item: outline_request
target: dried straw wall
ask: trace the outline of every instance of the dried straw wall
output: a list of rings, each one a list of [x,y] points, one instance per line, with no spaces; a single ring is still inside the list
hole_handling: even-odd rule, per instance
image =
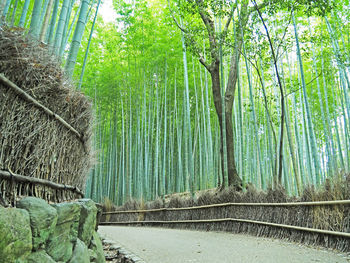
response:
[[[90,166],[91,158],[90,142],[91,132],[92,113],[90,101],[80,93],[74,90],[73,86],[65,77],[58,61],[52,56],[46,46],[33,40],[24,37],[22,33],[14,29],[0,29],[0,73],[20,88],[38,103],[49,109],[73,127],[78,132],[79,136],[60,123],[55,116],[51,116],[40,108],[24,99],[8,85],[0,82],[0,170],[7,170],[17,174],[48,180],[57,183],[75,186],[82,189],[85,183],[85,177]],[[0,183],[0,190],[3,194],[11,190],[17,192],[21,191],[23,195],[32,195],[36,192],[48,191],[51,195],[56,195],[52,190],[41,187],[15,185],[3,179]],[[43,198],[47,199],[44,194]]]

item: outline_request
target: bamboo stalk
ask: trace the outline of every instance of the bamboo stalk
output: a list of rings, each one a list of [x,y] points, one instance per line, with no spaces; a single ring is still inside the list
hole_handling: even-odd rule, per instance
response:
[[[54,0],[49,0],[48,6],[46,10],[45,16],[43,21],[43,25],[41,31],[40,36],[39,38],[41,42],[44,42],[46,34],[47,29],[49,25],[49,21],[51,13],[51,10],[54,3]],[[44,11],[43,12],[44,14]]]
[[[85,54],[83,64],[80,75],[80,78],[78,86],[78,90],[81,90],[82,82],[83,82],[83,78],[87,61],[89,50],[91,42],[92,37],[94,30],[97,17],[99,8],[101,3],[101,0],[99,0],[97,4],[97,5],[96,9],[95,14],[91,28],[88,43],[85,52]],[[74,19],[72,23],[74,23],[75,17],[74,18]],[[68,35],[70,35],[69,33]]]
[[[81,8],[81,3],[75,14],[73,18],[73,20],[71,24],[70,23],[73,7],[75,0],[70,0],[67,11],[67,14],[63,28],[62,37],[59,51],[58,52],[58,57],[61,58],[62,58],[68,42],[69,35],[70,33],[78,13],[79,13],[79,9]]]
[[[297,50],[297,54],[299,66],[302,91],[306,117],[307,130],[310,141],[311,155],[314,167],[315,175],[315,179],[313,182],[316,186],[320,186],[321,180],[320,174],[321,172],[320,161],[317,153],[318,151],[315,137],[314,133],[314,129],[311,116],[311,112],[310,108],[307,94],[306,90],[306,86],[304,73],[303,64],[300,48],[298,35],[296,22],[295,17],[293,12],[292,16],[295,38]]]
[[[185,43],[185,37],[182,33],[182,43],[183,55],[184,77],[184,84],[185,88],[184,93],[184,115],[185,123],[184,127],[185,133],[184,139],[185,145],[185,162],[186,170],[185,168],[186,176],[186,186],[188,183],[189,190],[193,196],[194,190],[194,168],[192,152],[193,152],[192,136],[191,125],[190,110],[189,87],[188,73],[187,64],[187,51]]]
[[[19,27],[24,27],[25,22],[29,6],[30,2],[30,0],[25,0],[22,11],[19,24]]]
[[[52,14],[50,23],[48,33],[46,37],[46,42],[47,42],[49,46],[53,46],[52,45],[54,41],[54,33],[57,17],[59,5],[59,0],[55,0],[55,1]],[[22,28],[24,25],[24,20],[23,23]],[[22,17],[21,18],[22,20]]]
[[[40,14],[42,7],[42,0],[35,0],[33,9],[32,14],[32,16],[30,25],[29,34],[33,36],[34,38],[38,38],[39,37],[40,19]]]
[[[81,7],[80,9],[78,21],[77,21],[73,37],[68,55],[66,62],[65,69],[67,76],[71,78],[73,75],[74,68],[75,66],[78,53],[83,35],[85,28],[86,22],[89,14],[88,13],[88,9],[91,4],[91,0],[83,0],[81,3]]]

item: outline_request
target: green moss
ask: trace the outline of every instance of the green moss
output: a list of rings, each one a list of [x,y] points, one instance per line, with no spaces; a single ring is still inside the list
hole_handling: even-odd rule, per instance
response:
[[[66,262],[71,258],[73,251],[73,244],[76,242],[78,234],[80,211],[80,206],[76,203],[63,203],[52,206],[57,210],[58,216],[57,224],[55,229],[49,239],[46,249],[47,253],[56,261],[62,261]]]
[[[79,228],[78,237],[89,247],[90,243],[92,236],[95,231],[96,222],[97,208],[95,204],[92,200],[88,199],[82,199],[78,202],[81,206],[81,211],[80,215]]]
[[[94,232],[93,234],[93,238],[91,241],[90,249],[91,249],[95,252],[96,256],[96,259],[92,260],[92,262],[97,263],[105,263],[105,257],[102,243],[97,232]]]
[[[55,261],[44,251],[43,250],[36,252],[31,254],[31,255],[27,257],[26,261],[28,262],[26,263],[41,263],[39,262],[46,263],[55,263]]]
[[[35,251],[44,245],[55,228],[57,220],[57,214],[56,210],[45,201],[41,199],[33,197],[27,197],[19,201],[16,207],[22,208],[28,211],[30,216],[30,223],[32,231],[33,239],[33,248]]]
[[[0,258],[2,262],[6,262],[10,263],[20,259],[24,258],[29,255],[32,249],[32,235],[30,225],[30,221],[28,212],[22,209],[12,208],[6,208],[0,207]]]
[[[70,259],[69,263],[90,263],[90,255],[87,246],[79,239],[77,239],[73,253],[71,260]]]

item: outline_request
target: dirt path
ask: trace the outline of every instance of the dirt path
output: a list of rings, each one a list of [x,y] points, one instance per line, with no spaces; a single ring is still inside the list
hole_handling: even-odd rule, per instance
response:
[[[350,262],[350,258],[345,258],[345,256],[321,249],[310,248],[303,246],[278,240],[226,233],[193,231],[155,228],[107,226],[99,226],[99,232],[108,238],[114,240],[126,249],[150,263],[184,263],[188,262],[207,263],[268,263],[294,263],[308,262],[341,263]]]

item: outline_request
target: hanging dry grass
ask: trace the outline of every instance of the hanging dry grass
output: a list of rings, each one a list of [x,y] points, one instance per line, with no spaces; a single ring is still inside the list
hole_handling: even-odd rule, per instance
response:
[[[90,139],[91,135],[92,109],[90,101],[82,94],[76,91],[70,81],[65,78],[59,62],[52,56],[46,46],[24,36],[20,30],[0,28],[0,71],[3,75],[38,103],[33,104],[24,99],[20,94],[4,82],[0,82],[0,169],[23,175],[47,180],[58,183],[74,186],[80,189],[84,188],[86,174],[90,166],[91,158]],[[51,110],[55,115],[50,115],[35,104],[39,104]],[[70,129],[58,120],[59,116],[74,129]],[[0,191],[4,194],[6,190],[6,183],[2,182]]]

